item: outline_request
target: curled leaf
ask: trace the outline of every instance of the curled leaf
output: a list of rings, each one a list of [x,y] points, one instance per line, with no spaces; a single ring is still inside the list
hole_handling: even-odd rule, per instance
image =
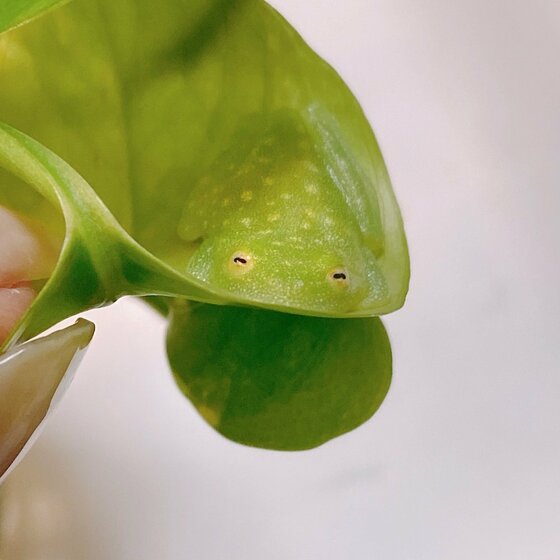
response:
[[[318,57],[279,14],[261,0],[166,0],[158,3],[134,0],[77,0],[1,37],[0,48],[9,54],[0,65],[0,79],[11,86],[0,89],[0,118],[47,145],[85,177],[121,225],[148,252],[183,276],[185,284],[176,294],[204,301],[240,303],[308,315],[349,317],[384,314],[402,306],[408,286],[409,269],[407,247],[399,211],[376,139],[357,101],[334,70]],[[0,201],[17,208],[20,202],[15,181],[0,176]],[[94,266],[91,274],[108,294],[129,293],[108,283]],[[107,223],[96,219],[96,235],[111,239],[106,248],[110,253],[112,240]],[[236,254],[246,255],[249,266],[237,266]]]

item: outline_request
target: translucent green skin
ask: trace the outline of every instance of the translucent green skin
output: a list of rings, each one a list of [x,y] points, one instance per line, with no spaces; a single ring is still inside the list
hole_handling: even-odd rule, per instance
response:
[[[341,191],[344,186],[335,184],[322,165],[311,137],[296,114],[283,110],[271,118],[262,119],[257,116],[234,135],[231,148],[221,156],[188,194],[179,231],[182,238],[193,243],[195,250],[185,270],[203,281],[248,299],[282,305],[304,307],[339,313],[351,312],[363,305],[376,304],[386,296],[387,288],[376,261],[373,243],[368,244]]]

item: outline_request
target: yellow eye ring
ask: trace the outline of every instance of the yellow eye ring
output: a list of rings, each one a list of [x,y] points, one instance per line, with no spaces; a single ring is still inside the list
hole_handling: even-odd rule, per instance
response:
[[[349,286],[350,280],[348,272],[345,268],[341,267],[337,267],[329,271],[327,278],[330,284],[334,287],[339,289],[342,288],[346,288]]]
[[[254,260],[251,254],[245,251],[237,251],[232,254],[228,261],[227,267],[230,273],[236,276],[240,276],[245,274],[251,270],[254,266]]]

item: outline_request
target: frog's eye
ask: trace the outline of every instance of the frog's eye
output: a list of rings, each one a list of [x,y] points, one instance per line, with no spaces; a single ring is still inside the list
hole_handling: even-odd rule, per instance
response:
[[[236,251],[230,258],[228,262],[228,268],[231,273],[235,275],[242,275],[246,273],[252,269],[254,265],[254,260],[252,256],[248,252],[242,251]]]
[[[335,287],[340,288],[344,288],[348,286],[350,281],[348,273],[346,269],[341,267],[337,267],[328,273],[327,278],[331,284]]]

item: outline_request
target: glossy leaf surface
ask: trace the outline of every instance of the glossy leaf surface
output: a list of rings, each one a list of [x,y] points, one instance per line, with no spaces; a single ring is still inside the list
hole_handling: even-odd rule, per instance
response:
[[[175,307],[170,324],[167,343],[170,363],[179,386],[209,424],[229,439],[248,445],[281,450],[296,450],[314,447],[357,427],[373,415],[385,397],[391,381],[391,352],[389,342],[381,321],[375,318],[349,320],[303,317],[262,310],[186,303]]]
[[[70,382],[77,367],[93,335],[94,327],[89,321],[78,320],[74,325],[39,339],[28,342],[9,352],[0,355],[0,482],[30,446],[45,418],[52,409]]]

